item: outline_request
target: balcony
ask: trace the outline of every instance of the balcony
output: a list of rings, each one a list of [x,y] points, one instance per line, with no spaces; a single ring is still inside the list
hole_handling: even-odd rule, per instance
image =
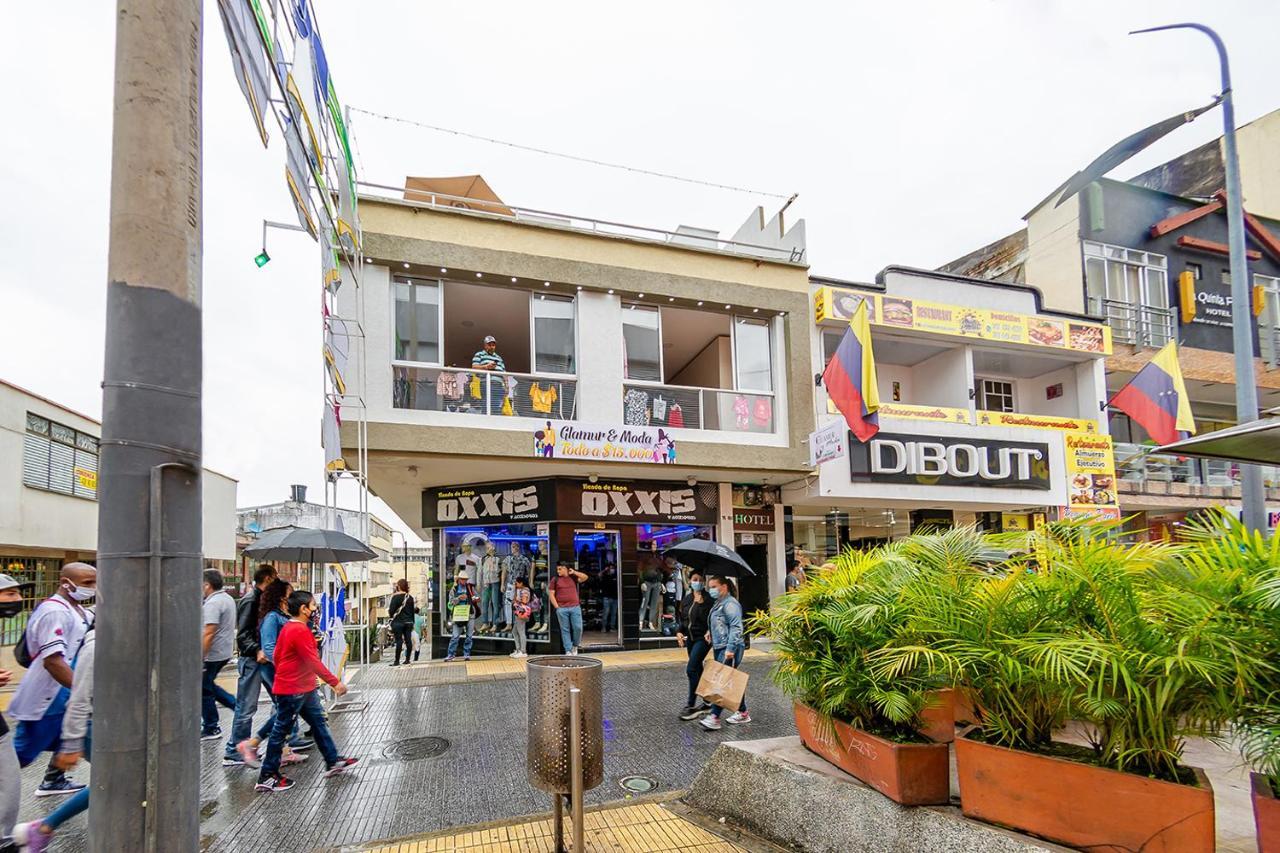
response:
[[[1143,347],[1159,348],[1173,337],[1175,325],[1174,309],[1130,304],[1119,300],[1091,297],[1088,301],[1090,314],[1105,318],[1112,331],[1113,341]]]
[[[624,384],[624,422],[628,425],[771,434],[775,428],[774,410],[776,402],[773,393],[695,387],[633,381]]]
[[[1230,497],[1238,495],[1239,482],[1239,466],[1235,463],[1220,460],[1202,459],[1149,452],[1149,446],[1126,443],[1115,443],[1115,454],[1118,478],[1122,484],[1131,484],[1125,491],[1142,493],[1179,495],[1189,497]],[[1264,484],[1268,490],[1280,488],[1280,467],[1262,466]]]
[[[577,379],[551,375],[465,369],[393,365],[393,406],[399,409],[506,417],[521,417],[566,420],[576,420]]]

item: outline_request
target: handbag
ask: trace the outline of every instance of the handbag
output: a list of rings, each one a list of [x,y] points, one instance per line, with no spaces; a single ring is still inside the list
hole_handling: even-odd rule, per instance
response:
[[[743,700],[749,676],[746,672],[712,660],[705,663],[703,673],[695,692],[712,704],[725,708],[736,710]]]

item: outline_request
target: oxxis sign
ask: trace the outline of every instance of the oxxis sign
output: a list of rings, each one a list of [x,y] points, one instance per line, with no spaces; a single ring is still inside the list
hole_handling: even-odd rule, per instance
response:
[[[425,489],[422,496],[424,528],[462,524],[543,521],[555,519],[555,490],[552,480],[540,480],[531,482],[499,483],[470,486]]]
[[[849,443],[851,475],[854,480],[930,485],[1015,488],[1045,490],[1050,489],[1048,445],[1041,443],[888,433],[879,432],[865,445],[852,438]]]

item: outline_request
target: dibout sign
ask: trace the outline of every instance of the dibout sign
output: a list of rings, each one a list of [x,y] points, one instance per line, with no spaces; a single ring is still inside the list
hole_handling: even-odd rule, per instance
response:
[[[1042,443],[976,439],[966,440],[946,437],[880,433],[863,446],[855,440],[851,442],[851,474],[853,478],[927,485],[940,485],[1019,488],[1046,490],[1050,489],[1048,445]]]

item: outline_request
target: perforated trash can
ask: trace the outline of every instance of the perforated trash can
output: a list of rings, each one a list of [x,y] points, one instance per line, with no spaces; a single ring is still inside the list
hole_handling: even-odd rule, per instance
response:
[[[603,751],[602,664],[600,660],[584,656],[546,656],[529,659],[527,663],[527,772],[529,784],[538,789],[552,794],[569,794],[571,790],[570,755],[570,688],[579,687],[582,741],[583,790],[591,790],[603,781]]]

